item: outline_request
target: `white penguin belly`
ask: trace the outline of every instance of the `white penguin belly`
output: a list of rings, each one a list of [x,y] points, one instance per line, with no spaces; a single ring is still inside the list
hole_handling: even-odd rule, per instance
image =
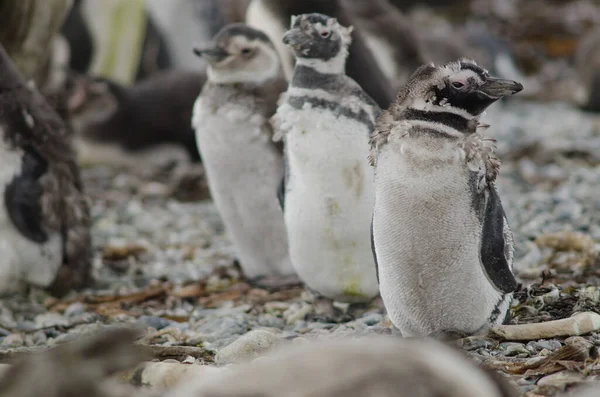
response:
[[[286,138],[286,153],[288,157],[290,176],[286,187],[285,216],[289,239],[292,262],[298,274],[309,287],[332,299],[349,302],[366,301],[379,294],[370,242],[369,228],[374,199],[373,192],[373,171],[367,160],[369,146],[367,127],[353,120],[335,116],[328,112],[316,115],[317,109],[292,111],[288,110],[293,120],[293,125]]]
[[[433,332],[456,331],[474,333],[486,326],[489,318],[503,296],[489,281],[480,262],[480,248],[482,226],[471,206],[467,172],[460,163],[438,165],[435,170],[425,171],[400,154],[400,149],[392,151],[391,142],[380,152],[375,180],[376,200],[373,221],[373,230],[378,266],[381,295],[391,320],[404,336],[423,336]],[[507,298],[500,306],[505,313],[510,302]]]
[[[26,283],[42,287],[49,286],[55,278],[58,270],[62,263],[62,237],[58,234],[50,234],[48,239],[43,245],[30,240],[23,236],[14,225],[6,210],[4,194],[0,194],[0,254],[0,293],[14,292]],[[5,189],[15,176],[20,174],[23,153],[8,147],[2,138],[0,142],[0,158],[2,162],[0,169],[0,185]]]
[[[265,119],[261,116],[248,114],[247,110],[235,105],[223,107],[215,113],[202,111],[200,98],[195,106],[194,124],[197,141],[203,160],[212,197],[234,246],[242,267],[246,276],[251,278],[266,275],[292,275],[294,271],[289,258],[287,236],[282,212],[277,201],[276,190],[283,171],[282,157],[272,146],[269,135],[264,127]]]

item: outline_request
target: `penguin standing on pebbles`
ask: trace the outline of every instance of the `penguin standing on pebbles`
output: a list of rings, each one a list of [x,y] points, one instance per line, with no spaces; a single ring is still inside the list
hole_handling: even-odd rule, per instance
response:
[[[291,29],[284,34],[283,42],[292,48],[297,58],[294,72],[288,90],[282,100],[273,121],[277,131],[277,138],[282,137],[285,144],[286,174],[279,190],[279,198],[284,209],[292,262],[298,274],[308,287],[330,299],[351,303],[368,301],[379,293],[374,264],[369,245],[369,226],[373,203],[373,172],[368,163],[369,137],[380,109],[355,81],[345,75],[344,70],[352,28],[342,27],[335,18],[313,13],[292,18]]]
[[[37,91],[27,86],[2,46],[0,46],[0,186],[2,190],[0,197],[0,293],[12,292],[22,286],[29,285],[46,288],[55,295],[63,295],[73,288],[83,287],[90,281],[91,255],[89,204],[83,190],[79,171],[71,144],[71,135],[63,121]]]
[[[196,54],[208,62],[207,81],[194,106],[192,124],[196,132],[196,139],[206,172],[211,194],[229,235],[236,249],[241,266],[246,276],[251,279],[264,276],[292,276],[294,271],[289,258],[287,238],[283,217],[277,203],[276,190],[283,171],[282,149],[272,142],[272,131],[269,120],[276,110],[278,98],[286,86],[276,50],[266,35],[262,32],[242,24],[232,24],[223,28],[214,38],[211,47],[194,50]]]
[[[436,335],[440,337],[484,332],[490,325],[503,323],[517,284],[512,272],[513,240],[495,185],[500,163],[494,152],[494,140],[483,138],[477,130],[488,126],[479,123],[479,118],[485,109],[499,99],[520,92],[524,86],[517,82],[493,78],[472,60],[465,59],[437,67],[431,64],[420,67],[400,91],[396,100],[380,117],[371,139],[371,160],[375,168],[375,203],[372,222],[373,251],[377,265],[381,296],[392,322],[404,336]]]

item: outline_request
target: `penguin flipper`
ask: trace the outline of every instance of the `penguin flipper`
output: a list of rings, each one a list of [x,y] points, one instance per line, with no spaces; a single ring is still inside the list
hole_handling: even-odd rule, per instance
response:
[[[483,221],[481,251],[480,252],[483,267],[490,281],[500,290],[505,293],[514,292],[518,286],[510,267],[509,261],[512,261],[512,240],[510,236],[505,234],[506,230],[506,219],[499,196],[494,185],[490,185],[488,190],[489,195],[486,203]]]
[[[374,242],[373,225],[373,217],[371,220],[370,229],[370,233],[371,247],[375,265],[376,274],[378,285],[379,283],[378,264],[375,246]]]
[[[277,188],[277,196],[281,210],[284,212],[285,206],[286,183],[289,176],[289,167],[286,155],[284,150],[283,152],[283,170],[281,178]]]
[[[13,180],[7,185],[4,194],[5,205],[9,216],[16,228],[27,238],[38,243],[43,243],[48,240],[48,236],[42,226],[42,215],[41,198],[43,193],[43,189],[39,181],[40,176],[46,172],[48,166],[46,160],[41,157],[37,152],[30,148],[26,148],[23,158],[21,174],[15,176]]]
[[[281,210],[284,212],[285,202],[285,174],[282,176],[277,188],[277,196]]]

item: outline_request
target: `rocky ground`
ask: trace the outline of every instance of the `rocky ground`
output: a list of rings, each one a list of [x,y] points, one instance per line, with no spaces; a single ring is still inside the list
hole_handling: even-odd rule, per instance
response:
[[[0,350],[4,359],[22,350],[55,345],[73,339],[81,334],[114,324],[135,324],[145,329],[142,343],[164,347],[160,356],[182,360],[190,355],[200,362],[226,364],[280,341],[304,342],[308,339],[391,333],[391,325],[379,300],[367,308],[350,309],[345,305],[338,305],[334,314],[326,313],[300,285],[279,291],[254,288],[243,280],[216,210],[209,200],[194,200],[186,186],[175,186],[177,167],[118,171],[106,166],[95,166],[84,170],[84,179],[93,203],[96,287],[58,300],[37,291],[0,300]],[[600,237],[600,119],[560,103],[540,105],[513,100],[491,108],[485,120],[492,125],[486,134],[498,138],[498,152],[503,161],[498,187],[516,239],[516,267],[521,283],[512,310],[514,324],[533,323],[565,318],[582,311],[600,312],[600,262],[598,256]],[[464,339],[456,343],[477,360],[508,375],[526,396],[551,396],[585,379],[600,378],[600,332],[579,337],[518,341],[504,341],[490,337]],[[240,336],[257,329],[271,330],[275,333],[252,333],[239,341]],[[202,190],[195,198],[207,197]]]

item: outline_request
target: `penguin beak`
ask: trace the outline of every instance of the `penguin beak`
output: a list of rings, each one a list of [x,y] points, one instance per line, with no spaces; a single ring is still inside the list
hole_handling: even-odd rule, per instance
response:
[[[490,98],[497,99],[507,96],[513,95],[523,90],[523,85],[515,81],[495,78],[488,78],[486,82],[476,90],[480,93]]]
[[[305,41],[306,41],[306,38],[304,34],[301,30],[297,29],[289,29],[284,35],[282,39],[283,43],[287,45],[294,46],[301,44]]]
[[[193,50],[194,54],[200,57],[205,58],[208,62],[213,63],[217,63],[227,58],[230,54],[224,50],[218,47],[212,48],[200,49],[202,48],[195,47]]]

